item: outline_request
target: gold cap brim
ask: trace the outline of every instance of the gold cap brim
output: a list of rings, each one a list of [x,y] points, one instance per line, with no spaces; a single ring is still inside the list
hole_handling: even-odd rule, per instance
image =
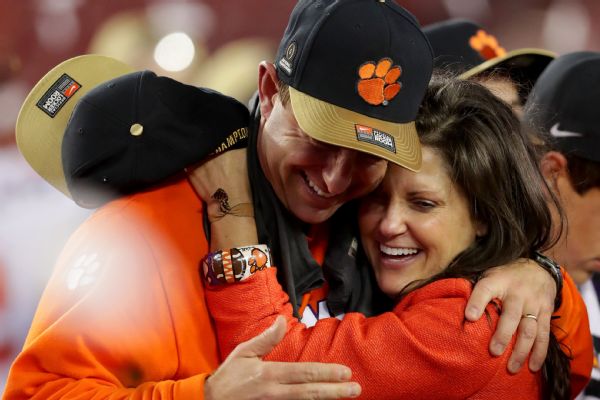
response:
[[[420,144],[414,121],[406,123],[395,123],[381,120],[363,115],[331,104],[313,97],[290,87],[290,98],[293,111],[300,128],[314,139],[330,144],[364,152],[384,159],[413,171],[419,171],[422,158]],[[357,131],[360,127],[370,128],[391,136],[394,144],[393,149],[389,146],[385,147],[373,142],[359,140]]]
[[[133,68],[115,59],[99,55],[83,55],[64,61],[46,74],[34,87],[25,100],[20,110],[16,124],[16,137],[17,145],[21,153],[34,170],[49,183],[69,197],[71,197],[66,184],[62,163],[61,149],[64,132],[75,106],[81,97],[100,84],[117,77],[133,72]],[[72,78],[81,86],[53,117],[47,114],[37,106],[38,102],[64,73]]]
[[[480,73],[498,66],[512,59],[524,56],[538,57],[547,59],[548,63],[558,55],[554,52],[542,49],[530,48],[524,48],[520,49],[514,50],[508,52],[502,56],[493,58],[482,63],[468,70],[460,75],[459,78],[463,79],[467,79]]]

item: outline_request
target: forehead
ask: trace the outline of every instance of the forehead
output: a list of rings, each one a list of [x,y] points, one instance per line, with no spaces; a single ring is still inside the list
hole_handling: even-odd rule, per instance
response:
[[[501,75],[497,76],[493,76],[484,78],[479,82],[482,84],[493,94],[505,102],[512,106],[519,105],[521,102],[518,91],[516,83],[511,80],[510,78]]]
[[[408,190],[435,190],[447,192],[451,191],[454,185],[449,172],[449,167],[440,153],[431,147],[422,146],[422,152],[423,160],[420,172],[414,172],[394,164],[389,164],[386,176],[386,181],[389,189]]]

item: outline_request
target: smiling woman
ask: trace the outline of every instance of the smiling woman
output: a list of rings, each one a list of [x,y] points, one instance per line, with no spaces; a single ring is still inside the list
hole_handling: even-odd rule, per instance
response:
[[[473,219],[470,206],[461,188],[456,186],[447,172],[448,168],[446,162],[436,150],[425,146],[423,150],[423,167],[417,174],[397,166],[390,165],[384,181],[374,193],[366,197],[362,203],[360,215],[361,238],[366,253],[373,267],[378,284],[384,293],[391,297],[396,297],[407,285],[438,273],[448,266],[457,255],[486,232],[486,226]]]
[[[331,318],[321,320],[310,329],[292,317],[292,308],[277,281],[275,268],[267,268],[243,278],[236,284],[222,284],[212,281],[206,293],[209,307],[216,324],[222,354],[227,355],[239,343],[271,325],[279,314],[287,319],[287,336],[265,359],[339,362],[349,366],[362,388],[361,398],[378,399],[416,398],[443,399],[465,399],[528,398],[565,399],[570,397],[569,362],[553,335],[543,372],[533,372],[526,367],[514,375],[507,371],[507,359],[516,342],[514,336],[507,352],[497,358],[489,353],[488,344],[498,322],[502,306],[498,302],[487,305],[486,317],[472,323],[464,320],[464,310],[473,286],[488,269],[541,250],[551,242],[551,218],[544,194],[546,186],[537,167],[537,155],[521,131],[519,122],[508,106],[478,83],[437,76],[430,85],[416,122],[423,149],[423,168],[418,174],[395,166],[389,167],[382,184],[371,194],[363,198],[358,216],[362,246],[357,255],[370,263],[382,291],[397,302],[393,312],[369,318],[357,313],[347,313],[342,320]],[[219,243],[233,246],[234,235]],[[576,294],[574,284],[567,277],[567,286]]]

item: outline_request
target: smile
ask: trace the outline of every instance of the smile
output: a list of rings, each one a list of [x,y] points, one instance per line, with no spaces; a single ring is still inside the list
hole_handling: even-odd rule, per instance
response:
[[[329,193],[327,193],[320,189],[315,183],[311,181],[305,173],[303,175],[304,179],[307,184],[312,190],[314,193],[320,197],[328,199],[333,197],[336,195]]]
[[[380,251],[385,254],[391,256],[401,256],[412,255],[418,253],[419,250],[414,248],[401,248],[389,247],[382,244],[380,244]]]

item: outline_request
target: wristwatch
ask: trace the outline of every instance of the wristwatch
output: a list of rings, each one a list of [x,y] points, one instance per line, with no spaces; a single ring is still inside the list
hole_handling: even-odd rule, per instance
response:
[[[562,302],[562,298],[563,276],[559,265],[555,261],[548,257],[536,251],[532,252],[531,259],[538,263],[544,269],[551,274],[552,278],[555,280],[557,292],[555,302],[555,311],[559,308]]]

